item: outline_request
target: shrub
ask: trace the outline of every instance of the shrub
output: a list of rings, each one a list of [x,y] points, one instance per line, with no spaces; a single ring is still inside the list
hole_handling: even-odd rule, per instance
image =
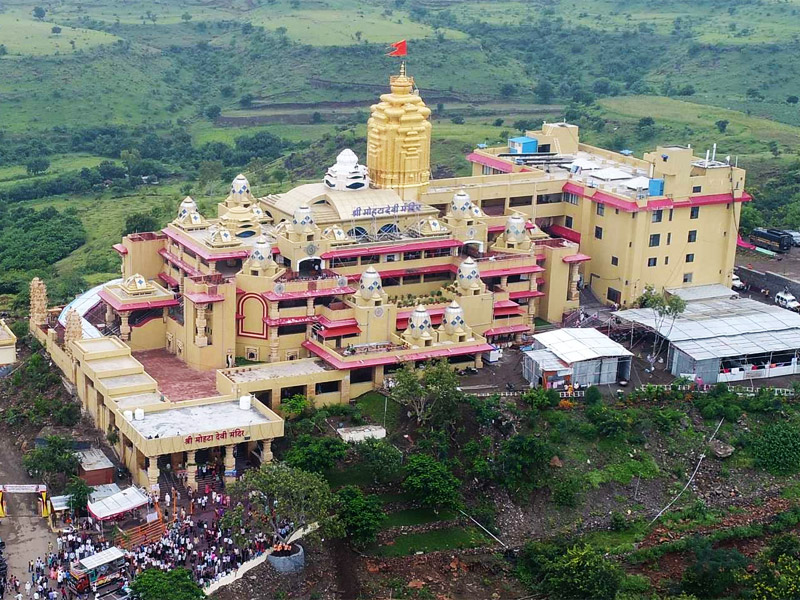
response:
[[[748,560],[736,550],[724,549],[714,549],[708,539],[696,538],[692,541],[695,548],[695,561],[688,566],[684,572],[682,582],[683,590],[702,598],[715,598],[721,596],[735,584],[737,576],[747,565]]]
[[[423,454],[417,454],[409,457],[406,467],[406,478],[403,484],[404,490],[411,495],[423,505],[437,507],[457,507],[461,505],[460,482],[452,473],[448,466],[431,456]]]
[[[552,598],[560,598],[566,600],[583,600],[589,598],[596,600],[613,600],[616,596],[622,581],[622,570],[589,545],[576,546],[570,548],[550,565],[545,576],[544,585]]]
[[[547,390],[543,388],[533,388],[522,394],[522,400],[532,407],[541,410],[543,410],[557,406],[560,399],[558,393],[554,390]]]
[[[599,434],[605,437],[618,437],[629,430],[633,422],[632,418],[627,412],[610,408],[601,404],[595,404],[587,409],[586,413],[587,417],[597,428]]]
[[[784,534],[775,537],[764,552],[765,556],[768,561],[773,562],[777,562],[780,557],[785,556],[797,559],[800,558],[800,538],[793,534]]]
[[[797,471],[800,466],[800,431],[796,426],[786,423],[778,423],[765,428],[763,432],[753,439],[753,451],[757,464],[769,472],[776,475],[786,475]]]
[[[627,530],[630,526],[627,519],[625,515],[616,511],[611,514],[610,523],[610,529],[613,531],[623,531]]]
[[[503,442],[497,462],[496,478],[501,484],[510,489],[519,490],[535,489],[541,486],[546,480],[549,474],[549,462],[554,452],[548,443],[531,435],[517,435]]]
[[[603,398],[601,393],[598,387],[594,386],[591,386],[585,390],[585,401],[587,405],[591,406],[602,403]]]
[[[669,433],[675,430],[681,419],[687,415],[683,412],[672,408],[662,408],[653,412],[652,419],[657,429],[662,432]]]
[[[567,476],[554,480],[550,485],[551,497],[554,503],[560,506],[569,507],[574,507],[578,505],[580,493],[584,486],[582,482],[576,477]]]
[[[800,593],[800,562],[797,558],[783,555],[779,557],[776,562],[770,562],[763,564],[757,573],[752,578],[753,600],[782,600],[790,598],[797,598]]]
[[[372,476],[375,481],[380,482],[386,482],[391,481],[399,475],[402,467],[402,452],[386,440],[368,439],[356,445],[356,451],[364,466]]]

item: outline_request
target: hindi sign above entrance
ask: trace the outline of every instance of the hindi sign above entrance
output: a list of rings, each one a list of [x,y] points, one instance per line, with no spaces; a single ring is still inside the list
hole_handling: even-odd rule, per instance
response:
[[[46,485],[42,484],[20,484],[18,485],[10,484],[0,485],[0,492],[13,493],[39,493],[48,491]]]
[[[229,431],[223,431],[207,434],[188,435],[184,439],[184,444],[200,443],[209,442],[216,440],[224,440],[231,439],[242,442],[246,434],[245,429],[237,428]]]
[[[391,215],[402,213],[414,213],[423,210],[423,204],[411,201],[403,204],[397,203],[380,207],[357,207],[352,210],[352,217],[370,216]]]

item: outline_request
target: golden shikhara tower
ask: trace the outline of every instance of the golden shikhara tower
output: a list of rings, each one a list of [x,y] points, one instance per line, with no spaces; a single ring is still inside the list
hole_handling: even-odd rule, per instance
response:
[[[427,185],[430,178],[431,110],[427,107],[415,89],[413,78],[405,74],[405,63],[401,63],[400,74],[390,77],[391,93],[381,95],[380,103],[371,106],[371,116],[367,125],[367,165],[372,182],[376,187],[395,189],[403,200],[416,200]]]

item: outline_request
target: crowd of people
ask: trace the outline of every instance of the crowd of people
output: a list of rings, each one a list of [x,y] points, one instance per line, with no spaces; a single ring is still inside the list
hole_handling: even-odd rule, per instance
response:
[[[164,494],[161,507],[172,506],[175,513],[161,537],[152,541],[147,540],[126,552],[126,576],[129,581],[146,569],[157,569],[167,571],[182,567],[188,569],[200,586],[207,586],[239,568],[242,564],[266,551],[275,542],[267,536],[242,529],[235,543],[233,531],[222,526],[221,521],[229,505],[229,497],[216,491],[209,485],[196,492],[190,492],[182,504],[180,494],[173,490]],[[57,536],[55,548],[51,543],[46,555],[29,562],[27,575],[19,577],[15,574],[9,574],[0,591],[12,593],[14,600],[70,600],[81,597],[68,586],[70,565],[85,558],[109,548],[113,545],[85,522],[83,528]],[[151,505],[158,499],[152,497]]]

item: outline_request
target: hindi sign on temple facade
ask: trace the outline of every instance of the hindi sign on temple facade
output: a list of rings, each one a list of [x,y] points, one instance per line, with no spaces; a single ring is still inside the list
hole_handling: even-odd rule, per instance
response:
[[[223,431],[207,434],[188,435],[184,439],[184,444],[189,445],[193,443],[203,443],[207,442],[231,439],[235,440],[239,438],[244,438],[246,434],[245,430],[239,428],[228,431]]]
[[[401,204],[397,203],[383,207],[356,207],[352,212],[352,217],[389,215],[403,213],[410,213],[422,211],[423,205],[414,201]]]

